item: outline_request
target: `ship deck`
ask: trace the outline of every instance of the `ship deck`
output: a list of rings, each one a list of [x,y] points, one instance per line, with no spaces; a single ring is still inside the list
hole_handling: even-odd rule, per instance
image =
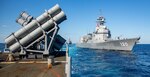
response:
[[[48,66],[47,61],[42,59],[34,60],[35,59],[31,60],[33,59],[27,60],[22,60],[11,62],[7,62],[1,61],[0,64],[0,76],[3,77],[66,77],[65,70],[65,56],[59,56],[61,57],[56,57],[55,60],[56,61],[54,65],[53,64],[52,68],[48,68]]]

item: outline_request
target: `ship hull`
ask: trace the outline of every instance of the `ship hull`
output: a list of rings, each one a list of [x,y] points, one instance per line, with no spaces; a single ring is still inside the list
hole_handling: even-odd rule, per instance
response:
[[[76,46],[82,48],[88,48],[95,49],[110,50],[120,50],[127,51],[131,51],[136,43],[137,43],[140,38],[130,38],[132,39],[127,39],[117,40],[113,40],[105,42],[97,43],[77,43]]]

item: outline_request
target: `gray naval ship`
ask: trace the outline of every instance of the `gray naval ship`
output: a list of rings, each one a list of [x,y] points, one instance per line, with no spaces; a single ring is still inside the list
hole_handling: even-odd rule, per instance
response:
[[[118,39],[112,39],[111,37],[111,33],[109,29],[104,25],[105,21],[105,18],[102,16],[100,16],[97,20],[97,25],[95,31],[92,33],[90,33],[80,38],[79,42],[76,44],[77,47],[84,48],[98,49],[111,50],[117,50],[130,51],[132,50],[135,44],[139,42],[140,37],[132,38],[122,38],[122,39],[119,37],[116,38]]]

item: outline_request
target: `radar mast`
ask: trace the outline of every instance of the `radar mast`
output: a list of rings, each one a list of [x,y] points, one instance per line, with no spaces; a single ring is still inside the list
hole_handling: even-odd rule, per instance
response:
[[[103,26],[105,22],[105,18],[102,16],[100,16],[97,20],[97,24]]]

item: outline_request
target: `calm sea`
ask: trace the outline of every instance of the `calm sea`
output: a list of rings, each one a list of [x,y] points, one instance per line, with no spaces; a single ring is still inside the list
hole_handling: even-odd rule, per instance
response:
[[[70,55],[72,58],[72,69],[71,74],[72,72],[72,77],[150,77],[150,44],[139,44],[135,46],[132,52],[113,51],[96,50],[90,49],[76,48],[76,46],[74,45],[70,46],[69,50]],[[0,50],[2,51],[4,47],[4,44],[0,44]]]
[[[132,52],[111,51],[97,50],[90,49],[76,48],[76,46],[74,46],[70,47],[70,54],[72,57],[72,77],[150,77],[150,44],[139,44],[135,46]]]

